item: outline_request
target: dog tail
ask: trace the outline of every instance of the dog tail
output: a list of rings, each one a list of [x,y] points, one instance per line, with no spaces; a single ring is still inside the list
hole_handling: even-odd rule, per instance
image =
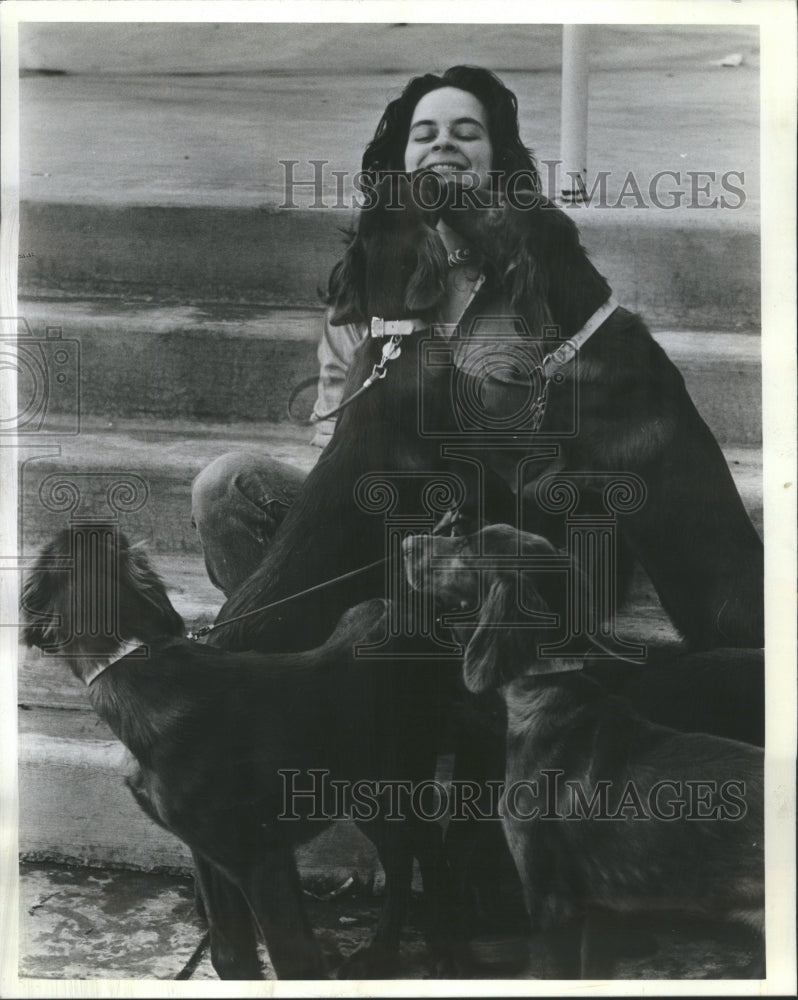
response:
[[[387,624],[390,602],[376,597],[357,605],[344,612],[332,634],[325,645],[343,649],[351,649],[357,645],[366,645],[376,643],[387,635]]]

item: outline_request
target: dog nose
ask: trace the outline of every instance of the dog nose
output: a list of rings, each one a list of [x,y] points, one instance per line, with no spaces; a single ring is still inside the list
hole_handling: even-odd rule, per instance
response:
[[[418,553],[422,552],[426,541],[430,541],[430,536],[421,534],[408,536],[402,543],[402,547],[405,558],[412,558]]]
[[[431,558],[433,540],[431,535],[419,534],[407,537],[402,544],[404,560],[408,569],[412,571],[416,571],[429,564]]]

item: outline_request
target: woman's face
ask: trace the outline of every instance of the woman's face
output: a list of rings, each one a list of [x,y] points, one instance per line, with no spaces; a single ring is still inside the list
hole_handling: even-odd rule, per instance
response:
[[[443,87],[432,91],[420,99],[413,113],[405,154],[405,170],[411,173],[423,168],[430,168],[446,176],[462,171],[470,171],[478,175],[480,187],[487,186],[492,165],[493,149],[489,136],[486,112],[480,101],[472,93],[453,87]]]

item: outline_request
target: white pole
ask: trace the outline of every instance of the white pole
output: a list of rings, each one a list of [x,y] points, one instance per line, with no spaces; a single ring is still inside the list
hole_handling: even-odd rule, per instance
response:
[[[562,198],[567,201],[583,201],[586,192],[589,54],[589,25],[569,24],[563,26],[562,66],[561,137],[561,157],[560,190]]]

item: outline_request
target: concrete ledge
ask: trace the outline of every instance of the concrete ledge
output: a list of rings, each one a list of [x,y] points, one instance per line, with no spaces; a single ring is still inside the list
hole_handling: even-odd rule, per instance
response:
[[[121,779],[129,766],[127,752],[117,741],[74,739],[28,732],[19,735],[19,837],[21,857],[32,860],[41,859],[92,866],[107,865],[150,871],[191,871],[193,867],[190,853],[183,843],[149,820],[138,807]],[[378,866],[375,850],[351,823],[337,822],[298,850],[297,859],[301,877],[311,885],[329,881],[339,884],[352,874],[361,886],[373,888]],[[62,713],[67,716],[87,714],[103,728],[91,713]]]
[[[26,202],[20,205],[20,227],[25,239],[18,277],[21,295],[131,296],[165,302],[240,302],[283,307],[318,307],[318,288],[325,287],[329,271],[342,249],[341,228],[352,224],[350,211],[182,207],[125,207]],[[651,325],[670,328],[752,330],[760,325],[760,240],[757,227],[737,220],[720,226],[698,211],[673,213],[624,210],[609,212],[579,209],[574,216],[600,271],[607,276],[620,302],[644,314]]]
[[[240,450],[266,454],[309,471],[319,457],[320,450],[308,444],[310,429],[289,424],[241,425],[226,426],[194,424],[183,421],[109,422],[96,419],[84,421],[79,435],[54,435],[50,448],[38,438],[29,451],[22,440],[20,448],[19,514],[22,539],[26,547],[40,544],[69,523],[70,512],[54,510],[45,501],[55,480],[65,480],[76,488],[86,509],[107,510],[102,500],[110,483],[134,475],[142,506],[119,517],[120,528],[132,539],[144,540],[153,551],[199,553],[199,543],[190,522],[190,493],[193,477],[213,459],[229,451]]]

